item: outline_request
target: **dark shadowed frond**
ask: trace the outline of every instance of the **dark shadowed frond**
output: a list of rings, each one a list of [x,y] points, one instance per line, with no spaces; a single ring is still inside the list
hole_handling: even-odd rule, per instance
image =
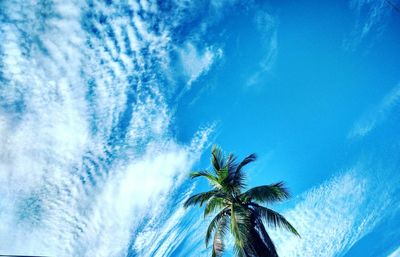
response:
[[[252,250],[257,253],[261,256],[278,257],[275,246],[273,242],[268,234],[262,221],[258,216],[255,220],[254,228],[256,232],[259,236],[255,236],[253,240],[253,242],[251,246]]]
[[[284,228],[296,235],[300,237],[300,236],[296,229],[280,214],[268,208],[255,204],[253,204],[254,209],[259,216],[265,220],[267,224],[272,226],[275,227],[279,227]]]
[[[185,201],[184,206],[186,208],[190,206],[199,204],[200,206],[204,205],[202,204],[207,201],[212,197],[218,194],[220,192],[217,190],[211,190],[211,191],[200,193],[194,195],[190,197]]]
[[[238,164],[236,163],[237,157],[235,156],[231,153],[228,157],[224,166],[225,167],[229,170],[229,173],[235,173],[235,172],[237,168]]]
[[[217,172],[224,167],[224,161],[225,163],[224,156],[222,149],[217,145],[213,145],[212,150],[211,162],[215,172]]]
[[[241,163],[235,165],[235,166],[232,173],[231,171],[229,175],[230,184],[233,188],[234,192],[238,193],[246,186],[245,181],[246,181],[246,177],[243,171],[242,170],[243,166],[244,166],[251,162],[256,160],[256,154],[252,154],[243,159]]]
[[[231,191],[238,195],[246,186],[246,175],[241,171],[229,177],[229,187]]]
[[[235,195],[239,195],[241,191],[245,186],[245,174],[240,174],[242,175],[235,178],[232,174],[233,173],[229,173],[228,169],[225,169],[225,168],[221,170],[218,179],[219,177],[219,182],[221,186],[221,190],[222,190],[228,194],[230,194],[234,193]]]
[[[221,197],[213,196],[208,201],[205,207],[204,213],[204,217],[216,211],[225,207],[226,207],[227,203],[228,200],[225,199]]]
[[[290,195],[288,191],[285,187],[283,182],[275,183],[275,184],[260,186],[252,188],[240,195],[240,199],[244,202],[248,202],[252,201],[261,203],[266,202],[272,202],[281,201],[286,199],[290,197]]]
[[[243,159],[239,164],[236,169],[236,172],[238,172],[246,165],[251,162],[255,161],[256,159],[257,158],[255,153],[252,154]]]
[[[234,192],[237,194],[239,194],[246,186],[246,182],[245,184],[246,179],[246,175],[241,171],[239,172],[229,172],[228,176],[226,179],[225,184],[228,189],[232,192]]]

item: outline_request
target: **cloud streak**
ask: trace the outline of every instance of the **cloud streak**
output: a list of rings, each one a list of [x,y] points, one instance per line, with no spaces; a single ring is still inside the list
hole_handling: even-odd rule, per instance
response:
[[[258,64],[257,71],[250,75],[246,82],[246,87],[252,87],[257,85],[262,80],[262,76],[266,74],[270,74],[273,68],[277,58],[278,54],[278,17],[274,16],[266,11],[258,11],[256,14],[253,22],[256,27],[259,34],[263,43],[263,54]]]
[[[383,99],[379,104],[374,107],[372,111],[363,116],[360,120],[357,121],[350,132],[349,136],[350,138],[357,137],[362,137],[367,135],[378,125],[384,121],[387,117],[397,106],[400,99],[400,84],[399,84],[391,90]]]
[[[220,49],[214,51],[208,48],[205,49],[203,53],[201,53],[196,49],[194,45],[189,43],[182,49],[181,49],[179,53],[185,75],[187,78],[187,85],[190,90],[192,83],[196,81],[200,76],[206,74],[216,59],[221,58],[222,54],[222,50]]]
[[[343,45],[345,49],[349,50],[353,50],[357,48],[366,38],[373,36],[376,40],[385,28],[387,23],[387,18],[390,14],[392,7],[388,2],[384,0],[380,1],[372,0],[350,0],[349,5],[350,9],[354,11],[356,17],[355,20],[355,25],[353,29],[348,38],[343,41]]]
[[[389,255],[387,256],[390,257],[399,257],[400,255],[400,247],[398,248]]]
[[[370,232],[382,221],[397,209],[393,208],[399,200],[395,193],[398,188],[399,179],[396,175],[397,165],[395,168],[390,162],[397,162],[397,159],[384,164],[378,162],[375,157],[369,160],[362,160],[351,168],[303,194],[293,209],[288,210],[284,214],[296,227],[302,237],[300,239],[280,231],[271,233],[276,240],[278,251],[281,256],[335,256],[344,254],[362,238]]]

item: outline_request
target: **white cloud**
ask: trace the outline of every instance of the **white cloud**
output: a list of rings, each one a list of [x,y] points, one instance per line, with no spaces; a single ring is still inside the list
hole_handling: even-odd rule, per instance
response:
[[[380,123],[384,121],[387,117],[397,106],[400,99],[400,83],[390,91],[377,106],[374,107],[373,110],[368,113],[355,123],[352,129],[349,134],[349,137],[361,137],[365,136],[369,133]]]
[[[144,156],[125,165],[116,165],[115,176],[110,179],[98,196],[94,199],[95,203],[89,216],[90,222],[82,233],[83,242],[91,245],[80,245],[80,247],[85,247],[85,256],[115,256],[123,255],[129,244],[130,238],[136,227],[140,225],[142,220],[146,218],[157,219],[163,212],[167,202],[169,193],[173,192],[187,174],[187,170],[193,163],[197,154],[188,148],[184,148],[173,142],[153,142]],[[177,213],[177,218],[173,216],[168,219],[167,223],[173,225],[181,214]],[[159,233],[158,229],[142,234],[150,240],[152,233]],[[157,241],[148,241],[154,248],[158,247]],[[148,247],[146,251],[151,251]],[[180,213],[184,211],[180,209]],[[196,146],[200,148],[203,146]]]
[[[163,80],[153,66],[168,65],[168,49],[175,49],[170,40],[170,28],[168,24],[159,24],[162,29],[157,32],[152,30],[153,20],[136,14],[140,10],[148,16],[157,11],[154,2],[146,1],[125,6],[133,13],[133,19],[121,14],[122,6],[94,1],[93,8],[80,1],[71,2],[55,1],[49,5],[34,1],[9,1],[1,5],[8,21],[0,24],[2,41],[0,48],[2,83],[0,90],[1,99],[0,120],[0,199],[0,253],[60,256],[122,256],[126,253],[132,233],[144,218],[155,217],[162,212],[169,193],[181,184],[186,172],[197,159],[213,128],[206,128],[195,135],[191,144],[185,145],[177,143],[170,131],[171,114],[161,86]],[[194,52],[199,65],[206,65],[214,57],[208,49],[205,53]],[[200,70],[192,68],[194,78]],[[106,19],[104,25],[99,20],[103,15]]]
[[[392,252],[392,253],[387,256],[389,257],[400,257],[400,247],[397,248],[397,249]]]
[[[358,164],[342,174],[334,177],[321,185],[306,192],[299,200],[295,207],[285,212],[284,216],[294,225],[300,234],[301,238],[290,235],[286,232],[273,230],[271,234],[281,256],[337,256],[345,253],[359,240],[368,233],[394,210],[390,208],[398,200],[392,196],[398,186],[398,178],[394,178],[394,170],[377,165],[365,164]]]
[[[181,201],[174,207],[176,208],[167,219],[164,223],[161,223],[160,220],[151,220],[143,230],[138,235],[135,240],[135,249],[140,256],[168,256],[172,249],[176,247],[177,243],[182,241],[182,239],[187,235],[186,231],[180,231],[178,228],[179,223],[183,218],[186,213],[186,211],[183,205],[183,201]],[[188,199],[189,193],[193,191],[193,186],[192,189],[187,192],[184,199]]]
[[[154,215],[151,215],[152,219],[148,222],[146,224],[144,228],[140,230],[135,240],[134,247],[137,254],[141,256],[172,256],[172,252],[182,243],[185,238],[194,227],[199,227],[201,220],[197,219],[194,224],[184,224],[182,227],[182,221],[184,221],[187,215],[190,215],[183,206],[183,202],[191,195],[194,189],[195,185],[192,185],[188,190],[184,190],[179,194],[178,199],[173,198],[167,199],[158,199],[158,206],[154,211]],[[209,135],[214,129],[214,124],[201,130],[195,135],[194,139],[191,143],[190,148],[192,152],[199,152],[208,142]],[[161,206],[173,206],[173,209],[167,211]],[[182,174],[186,179],[187,176],[187,169]],[[193,245],[189,243],[187,247],[192,247]],[[199,233],[198,236],[202,237],[203,235]],[[180,183],[175,183],[176,185],[180,185]],[[165,202],[169,200],[169,204]]]
[[[297,204],[295,208],[284,215],[295,225],[302,238],[300,239],[294,238],[290,240],[285,240],[286,233],[276,240],[277,247],[282,256],[332,256],[343,251],[354,239],[351,234],[353,228],[356,222],[356,218],[359,213],[359,206],[365,199],[366,181],[360,181],[350,172],[334,179],[315,189],[307,193],[304,200]]]
[[[209,70],[212,65],[215,61],[217,59],[222,57],[222,49],[213,50],[210,48],[206,48],[202,51],[200,51],[191,43],[187,43],[184,48],[180,49],[179,53],[183,68],[185,74],[187,78],[187,85],[190,90],[192,83],[196,81],[200,76],[206,74]]]

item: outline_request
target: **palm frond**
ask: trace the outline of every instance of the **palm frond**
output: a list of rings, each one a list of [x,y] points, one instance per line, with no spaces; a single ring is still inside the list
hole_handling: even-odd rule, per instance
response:
[[[231,152],[228,157],[225,163],[224,167],[228,169],[229,173],[235,173],[236,170],[238,165],[236,162],[236,156],[234,156]]]
[[[205,177],[211,185],[215,188],[221,188],[221,186],[218,180],[218,178],[209,172],[207,171],[195,171],[190,173],[190,177],[191,179],[199,177]]]
[[[225,247],[224,243],[224,239],[229,229],[229,225],[228,227],[229,222],[228,215],[223,215],[216,229],[213,242],[212,257],[221,257]]]
[[[221,169],[223,168],[224,164],[224,155],[222,149],[217,145],[213,145],[212,149],[212,153],[211,162],[213,166],[215,172],[217,172]]]
[[[243,171],[242,170],[243,166],[247,165],[247,164],[256,160],[256,156],[255,154],[251,154],[242,160],[238,165],[236,163],[235,166],[234,171],[230,173],[230,184],[232,185],[233,189],[236,193],[239,193],[246,185],[245,183],[246,177]]]
[[[211,236],[214,231],[218,226],[221,220],[224,216],[227,216],[227,211],[230,209],[226,208],[221,211],[213,218],[208,227],[206,234],[205,242],[207,247],[211,238]]]
[[[217,209],[221,209],[225,207],[226,207],[225,201],[228,201],[221,197],[213,196],[208,201],[205,207],[204,213],[204,217],[205,217],[211,213],[215,212]]]
[[[250,256],[252,255],[248,255],[246,251],[246,246],[240,246],[236,244],[236,243],[235,241],[234,248],[235,256],[240,257],[245,257]]]
[[[285,187],[283,182],[275,183],[275,184],[260,186],[252,188],[240,195],[240,199],[245,202],[249,202],[252,201],[261,203],[266,202],[272,202],[281,201],[286,199],[290,197],[290,195],[286,187]]]
[[[245,180],[244,176],[239,177],[236,181],[233,176],[229,173],[228,169],[224,168],[220,174],[219,179],[219,183],[222,187],[220,189],[230,195],[233,193],[236,195],[239,195],[242,189],[245,185]]]
[[[242,160],[239,164],[236,169],[236,172],[240,171],[244,166],[251,162],[255,161],[257,158],[257,157],[255,153],[254,153],[252,154],[251,154]]]
[[[241,171],[239,171],[230,176],[229,177],[229,181],[228,185],[229,185],[231,191],[238,195],[246,186],[246,182],[245,184],[246,179],[246,175]]]
[[[266,221],[267,224],[272,226],[275,227],[279,227],[284,228],[296,235],[300,237],[300,235],[297,231],[285,218],[285,217],[277,212],[265,207],[255,204],[253,205],[252,205],[257,213],[262,219]]]
[[[216,172],[218,176],[218,180],[219,184],[223,187],[224,185],[226,186],[228,175],[229,177],[229,172],[228,168],[224,167],[222,168],[218,171]]]
[[[255,231],[254,237],[257,237],[252,239],[252,244],[250,247],[257,253],[263,254],[272,257],[278,257],[275,246],[269,235],[266,230],[265,227],[260,218],[255,218],[254,222],[254,233]]]
[[[234,237],[235,244],[235,248],[237,252],[237,253],[240,257],[244,253],[244,249],[247,243],[247,241],[251,227],[251,213],[247,209],[240,205],[233,204],[231,207],[231,231]]]
[[[202,204],[207,201],[215,195],[216,195],[220,192],[217,190],[212,190],[210,191],[204,192],[196,194],[190,197],[185,201],[184,206],[186,208],[190,206],[199,204],[200,206],[204,205]]]

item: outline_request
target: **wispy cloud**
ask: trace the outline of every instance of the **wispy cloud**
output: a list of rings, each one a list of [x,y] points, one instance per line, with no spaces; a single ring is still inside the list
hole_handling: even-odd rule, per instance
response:
[[[126,254],[127,247],[135,230],[142,225],[142,221],[148,219],[158,221],[158,219],[165,211],[168,201],[168,194],[172,193],[181,182],[186,175],[187,170],[193,163],[195,159],[192,155],[196,155],[199,153],[181,147],[173,142],[153,142],[154,146],[149,149],[143,157],[131,162],[126,166],[117,166],[116,176],[107,183],[97,197],[90,215],[90,222],[82,233],[82,237],[86,243],[91,244],[79,247],[86,247],[85,252],[87,256],[113,256]],[[174,224],[175,220],[180,218],[179,213],[170,217],[165,221],[169,224]],[[142,231],[149,241],[150,240],[152,231]],[[150,241],[154,248],[159,247],[156,241]],[[159,230],[154,230],[153,233],[159,233]],[[93,235],[96,230],[97,236]],[[149,247],[145,250],[149,251]]]
[[[142,230],[135,239],[135,252],[141,256],[172,256],[173,251],[183,242],[188,233],[188,231],[193,224],[182,224],[187,212],[183,206],[183,202],[188,198],[193,191],[194,187],[193,186],[185,193],[183,198],[179,197],[178,201],[173,201],[172,206],[175,206],[174,210],[169,211],[167,214],[163,214],[161,219],[152,219]]]
[[[187,85],[189,90],[192,85],[192,83],[196,81],[200,76],[206,74],[216,59],[222,58],[222,49],[213,50],[210,48],[205,48],[201,53],[192,43],[187,43],[185,47],[180,49],[179,53],[184,73],[187,78]]]
[[[389,257],[399,257],[400,255],[400,247],[398,248],[392,252],[392,253],[387,256]]]
[[[258,64],[258,69],[254,73],[250,75],[246,82],[246,87],[251,87],[257,85],[261,81],[264,74],[269,74],[271,71],[276,61],[278,54],[278,18],[265,11],[258,11],[255,16],[254,21],[253,21],[260,35],[261,39],[263,43],[263,54]]]
[[[361,137],[365,136],[372,131],[375,127],[386,119],[388,115],[392,112],[394,108],[396,108],[400,99],[400,83],[390,91],[383,99],[379,104],[374,107],[371,111],[366,114],[359,120],[355,123],[352,129],[349,134],[349,138],[356,137]]]
[[[392,9],[392,7],[388,1],[384,0],[350,0],[349,5],[350,9],[355,13],[355,24],[353,29],[349,36],[343,41],[343,47],[348,50],[353,50],[362,42],[367,38],[372,36],[373,40],[372,41],[376,40],[384,30],[386,26],[388,17]]]
[[[398,200],[393,194],[398,186],[398,180],[391,182],[395,171],[391,169],[386,170],[376,165],[365,165],[359,164],[340,175],[336,176],[317,187],[310,190],[303,195],[294,208],[283,214],[296,226],[302,238],[295,237],[281,231],[273,231],[272,235],[276,242],[278,250],[281,256],[335,256],[344,254],[360,239],[371,231],[382,220],[394,210],[389,207],[394,205]]]

